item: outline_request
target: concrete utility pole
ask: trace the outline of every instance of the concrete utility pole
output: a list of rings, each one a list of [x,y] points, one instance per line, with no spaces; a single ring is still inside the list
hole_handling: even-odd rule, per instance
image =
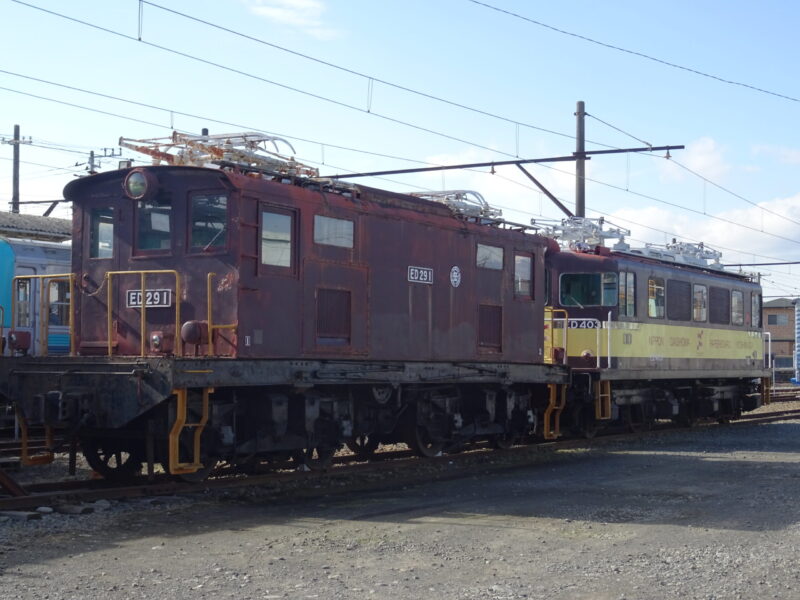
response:
[[[576,150],[575,154],[576,164],[576,199],[575,216],[580,217],[585,217],[585,128],[584,124],[585,120],[585,105],[583,101],[578,101],[576,113]]]
[[[12,213],[19,213],[19,204],[20,200],[19,195],[19,184],[20,138],[20,129],[19,125],[14,125],[14,138],[12,142],[13,146],[13,164],[12,187],[12,204],[11,209]]]
[[[11,209],[13,213],[19,213],[20,202],[19,191],[20,144],[31,144],[30,137],[27,141],[20,138],[20,129],[19,125],[14,125],[14,137],[10,140],[2,139],[2,143],[13,145],[12,183],[12,194]]]

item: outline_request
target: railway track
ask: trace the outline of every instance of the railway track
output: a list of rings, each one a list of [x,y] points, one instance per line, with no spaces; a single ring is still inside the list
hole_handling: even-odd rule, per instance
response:
[[[419,459],[408,450],[389,450],[378,452],[373,460],[367,462],[352,455],[337,456],[331,469],[317,471],[279,470],[257,475],[243,475],[222,468],[207,480],[199,483],[177,481],[165,475],[157,475],[150,480],[142,476],[122,485],[102,480],[65,481],[31,484],[21,490],[25,495],[0,497],[0,511],[18,511],[33,510],[41,506],[75,506],[101,500],[186,494],[212,491],[258,489],[260,495],[279,497],[289,494],[293,497],[316,496],[322,494],[351,493],[385,487],[412,485],[422,480],[443,480],[463,477],[485,471],[519,468],[563,450],[596,449],[623,441],[673,434],[693,429],[689,427],[666,426],[633,433],[614,433],[597,437],[591,440],[574,438],[516,446],[507,450],[490,450],[488,444],[473,444],[460,453],[443,455],[428,459]],[[800,418],[800,408],[741,416],[725,426],[753,425]],[[714,427],[711,422],[698,427]]]

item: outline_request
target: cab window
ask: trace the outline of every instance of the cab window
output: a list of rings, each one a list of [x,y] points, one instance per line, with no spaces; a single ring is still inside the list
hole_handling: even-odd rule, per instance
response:
[[[148,199],[149,200],[139,200],[137,204],[137,240],[136,249],[141,250],[169,250],[171,246],[171,205]]]
[[[731,294],[731,323],[738,326],[744,325],[744,293],[735,289]]]
[[[515,254],[514,287],[515,295],[519,297],[532,297],[532,256]]]
[[[262,211],[261,216],[261,264],[280,267],[292,267],[292,245],[293,217],[288,214],[284,214],[267,211]]]
[[[114,244],[114,231],[113,210],[110,208],[93,208],[90,214],[90,248],[89,252],[90,258],[110,258],[113,256]]]
[[[757,328],[761,327],[761,298],[760,294],[752,293],[751,298],[752,322],[752,326]]]
[[[581,308],[588,306],[616,306],[618,297],[617,278],[617,273],[590,273],[570,274],[561,274],[560,283],[560,305],[565,306],[577,306]]]
[[[190,247],[192,251],[203,251],[224,248],[227,242],[227,215],[228,199],[226,194],[205,194],[192,196],[190,204]]]

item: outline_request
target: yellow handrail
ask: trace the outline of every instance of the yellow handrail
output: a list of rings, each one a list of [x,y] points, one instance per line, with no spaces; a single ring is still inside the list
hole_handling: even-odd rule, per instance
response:
[[[555,384],[548,384],[549,401],[543,417],[543,437],[548,440],[556,439],[561,436],[560,429],[560,417],[566,403],[566,386]]]
[[[215,325],[213,322],[213,307],[212,284],[213,279],[217,274],[213,272],[209,272],[207,276],[207,316],[208,338],[208,354],[212,354],[213,348],[213,334],[215,329],[236,329],[237,323],[221,325]]]
[[[27,420],[25,416],[17,404],[15,406],[15,411],[21,434],[21,444],[20,461],[23,466],[32,466],[52,463],[54,459],[53,445],[53,431],[51,426],[45,426],[46,445],[46,449],[44,453],[31,456],[29,449],[29,432]]]
[[[209,416],[209,395],[214,392],[214,388],[204,388],[202,394],[202,411],[200,420],[195,423],[187,423],[188,395],[187,387],[173,390],[176,397],[176,418],[170,431],[168,440],[169,450],[169,474],[193,474],[203,467],[201,460],[201,437]],[[194,428],[192,449],[193,455],[191,463],[180,462],[180,435],[183,429],[190,427]]]
[[[563,321],[562,338],[564,354],[562,361],[563,365],[567,363],[567,338],[569,315],[565,309],[556,309],[550,306],[546,306],[544,310],[545,322],[545,338],[544,342],[545,348],[545,354],[544,361],[548,364],[552,364],[556,363],[553,351],[556,347],[555,330],[555,321]],[[563,314],[563,317],[555,317],[556,313]],[[549,339],[547,332],[548,328],[550,332]]]
[[[113,355],[113,338],[112,334],[113,322],[113,290],[112,277],[119,275],[140,275],[141,302],[140,327],[140,356],[146,356],[146,279],[146,275],[170,274],[175,277],[175,353],[178,357],[183,355],[183,348],[180,338],[181,275],[174,270],[140,270],[136,271],[108,271],[105,276],[107,283],[107,329],[108,335],[107,342],[108,356]]]
[[[50,306],[49,293],[49,287],[53,282],[66,281],[69,285],[69,322],[70,354],[75,356],[74,312],[73,308],[74,294],[74,284],[75,276],[71,273],[57,274],[27,275],[15,276],[12,280],[12,300],[11,329],[15,326],[17,314],[16,306],[17,302],[17,286],[20,280],[40,280],[39,317],[39,332],[42,345],[42,355],[47,355],[47,338],[49,334],[49,322],[47,318]],[[28,295],[32,295],[31,289]],[[47,286],[45,289],[45,281]]]

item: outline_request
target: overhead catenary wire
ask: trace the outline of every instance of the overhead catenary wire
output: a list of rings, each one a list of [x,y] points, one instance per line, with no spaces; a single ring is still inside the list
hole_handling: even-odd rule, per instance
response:
[[[739,82],[681,65],[657,58],[647,54],[597,40],[589,37],[564,30],[509,10],[498,7],[480,0],[465,0],[471,3],[544,28],[603,47],[632,55],[657,63],[730,85],[741,87],[765,94],[794,102],[800,102],[800,98],[796,98],[788,95],[772,91],[743,82]]]
[[[251,78],[292,91],[354,110],[438,136],[509,157],[515,157],[519,154],[507,152],[429,128],[374,112],[371,108],[365,109],[318,94],[290,86],[211,61],[121,33],[92,23],[40,7],[21,0],[12,0],[16,3],[130,40],[146,44],[155,48]],[[572,139],[571,135],[528,124],[492,113],[450,101],[378,78],[368,75],[301,53],[296,52],[264,40],[236,32],[232,30],[160,5],[142,0],[143,3],[168,12],[255,42],[279,49],[325,65],[400,89],[499,119]],[[800,222],[760,206],[676,162],[677,165],[714,186],[773,215],[799,225]],[[646,145],[651,144],[593,115],[586,115]],[[613,148],[613,146],[596,142],[590,142],[604,147]],[[27,76],[0,70],[5,73],[35,79]],[[144,103],[133,103],[147,107]],[[62,84],[63,87],[77,89]],[[114,96],[99,94],[110,98]]]
[[[506,153],[500,152],[497,149],[493,148],[488,149],[494,152],[498,152],[502,154],[504,154],[508,156],[514,156],[510,153]],[[40,8],[23,2],[17,2],[20,4],[24,4],[28,6],[30,6],[34,8]],[[690,210],[685,207],[681,207],[678,205],[672,205],[683,210]],[[621,190],[626,192],[635,194],[641,196],[641,194],[637,194],[636,192],[632,192],[629,190]],[[129,40],[131,36],[125,36],[122,34],[118,34],[117,32],[113,32],[109,31],[109,32],[114,33],[118,35],[122,35],[124,37],[128,37]],[[423,161],[415,161],[413,162],[417,162],[420,164],[430,164]],[[477,145],[477,147],[482,147],[480,148],[486,149],[486,147],[484,146]],[[602,182],[597,181],[597,183],[598,183],[605,185],[609,185]],[[171,51],[170,49],[166,48],[160,48],[167,51]],[[401,160],[408,160],[413,161],[413,159],[402,159],[401,157]],[[91,24],[87,24],[90,26],[97,27]],[[562,135],[560,133],[556,132],[554,132],[560,135]],[[121,116],[123,117],[121,118],[129,118],[127,117]],[[64,18],[68,18],[72,19],[70,17],[66,17]],[[104,28],[99,28],[104,30],[106,29]],[[180,54],[184,56],[186,55],[184,54]],[[512,120],[512,122],[518,122]],[[164,127],[161,125],[156,125],[159,126]],[[53,12],[51,11],[45,11],[48,12]],[[372,153],[375,154],[380,154],[378,153]],[[63,15],[59,15],[57,16],[61,16]],[[161,47],[155,46],[159,48]],[[465,143],[469,143],[471,142],[467,142]],[[45,9],[40,9],[43,10]],[[601,144],[604,145],[606,144]],[[394,157],[397,158],[399,157]]]

